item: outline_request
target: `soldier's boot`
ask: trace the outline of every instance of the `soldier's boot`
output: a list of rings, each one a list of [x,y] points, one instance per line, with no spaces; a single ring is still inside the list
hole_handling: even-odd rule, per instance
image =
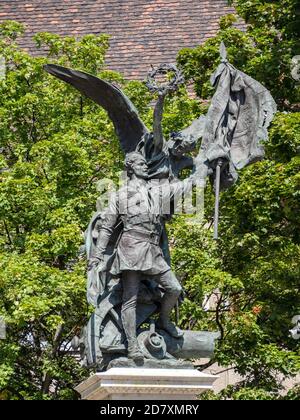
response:
[[[122,307],[122,312],[121,314],[124,331],[127,339],[128,347],[128,358],[133,360],[136,362],[143,362],[144,358],[143,354],[138,344],[136,334],[136,311],[135,307],[131,307],[124,310]]]
[[[161,303],[160,315],[157,323],[157,327],[164,330],[174,338],[179,338],[183,336],[184,332],[174,325],[170,320],[170,315],[172,310],[175,306],[182,291],[181,286],[176,279],[174,286],[170,289],[165,292],[163,299]],[[175,277],[171,271],[165,275],[170,275],[171,279]]]
[[[144,356],[137,342],[137,340],[128,340],[128,358],[133,360],[135,362],[143,362],[144,358]]]
[[[164,317],[160,317],[157,322],[157,328],[165,331],[173,337],[175,338],[179,338],[183,336],[184,334],[185,333],[168,319]]]

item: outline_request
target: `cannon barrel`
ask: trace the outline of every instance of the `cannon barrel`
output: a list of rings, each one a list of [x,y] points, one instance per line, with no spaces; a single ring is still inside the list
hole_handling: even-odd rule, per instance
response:
[[[212,358],[215,347],[215,340],[220,337],[220,332],[193,331],[185,330],[183,337],[177,338],[172,337],[166,332],[162,330],[159,330],[159,334],[162,335],[166,343],[168,353],[172,355],[177,358],[186,359]]]

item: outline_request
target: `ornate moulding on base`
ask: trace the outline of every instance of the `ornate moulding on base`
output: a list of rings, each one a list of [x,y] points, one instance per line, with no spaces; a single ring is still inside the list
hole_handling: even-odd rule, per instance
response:
[[[154,369],[132,368],[112,368],[107,371],[95,374],[77,386],[76,390],[81,394],[81,398],[85,400],[196,400],[198,395],[208,390],[212,390],[212,386],[214,382],[218,377],[213,375],[203,373],[193,369]]]

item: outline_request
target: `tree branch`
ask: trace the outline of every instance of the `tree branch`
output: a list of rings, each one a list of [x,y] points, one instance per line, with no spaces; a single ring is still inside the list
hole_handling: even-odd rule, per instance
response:
[[[57,327],[56,331],[54,336],[52,349],[51,353],[51,357],[52,359],[55,357],[56,353],[60,346],[60,341],[62,336],[63,330],[63,324],[59,324]],[[52,382],[52,376],[47,372],[45,372],[42,382],[42,393],[45,394],[49,394],[50,386]]]
[[[7,225],[5,221],[3,221],[6,234],[8,238],[9,244],[10,245],[14,244],[13,243],[8,229]]]
[[[216,307],[216,323],[220,331],[220,341],[223,341],[224,337],[224,329],[221,322],[221,311],[220,311],[222,300],[222,294],[219,299]]]

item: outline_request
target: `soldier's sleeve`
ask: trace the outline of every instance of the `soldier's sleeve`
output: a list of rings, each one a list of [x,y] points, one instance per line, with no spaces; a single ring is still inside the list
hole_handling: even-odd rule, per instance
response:
[[[207,171],[204,171],[202,166],[196,167],[195,172],[187,178],[182,181],[177,181],[170,184],[170,201],[176,202],[181,199],[183,195],[191,192],[194,185],[200,188],[204,188],[206,183]]]
[[[110,238],[113,233],[118,219],[119,213],[119,204],[118,193],[112,195],[109,205],[102,218],[102,224],[99,233],[95,250],[94,255],[91,257],[100,260],[108,245]]]
[[[171,199],[175,199],[183,194],[190,192],[195,184],[195,173],[188,178],[182,181],[178,181],[171,184],[170,185],[170,189]]]

